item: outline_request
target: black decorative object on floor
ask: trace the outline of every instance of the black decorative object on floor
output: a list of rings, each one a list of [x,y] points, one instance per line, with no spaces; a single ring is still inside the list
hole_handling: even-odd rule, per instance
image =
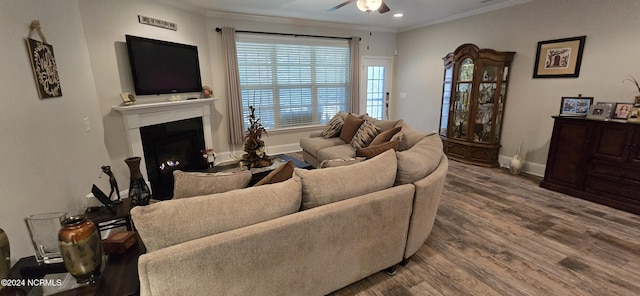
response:
[[[130,186],[128,195],[131,200],[132,207],[137,206],[141,206],[148,205],[151,198],[151,194],[150,190],[143,177],[140,170],[140,165],[141,157],[131,157],[124,160],[128,166],[130,170],[131,175]]]

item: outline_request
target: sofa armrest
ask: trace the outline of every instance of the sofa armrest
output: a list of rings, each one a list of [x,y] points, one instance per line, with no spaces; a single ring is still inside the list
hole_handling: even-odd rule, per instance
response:
[[[432,229],[435,219],[439,203],[441,199],[446,176],[448,171],[448,158],[442,153],[441,160],[436,170],[424,178],[413,183],[416,191],[407,242],[404,258],[408,258],[417,252],[420,247],[425,243]]]
[[[311,138],[318,137],[322,137],[322,135],[323,131],[314,131],[309,134],[310,139]]]

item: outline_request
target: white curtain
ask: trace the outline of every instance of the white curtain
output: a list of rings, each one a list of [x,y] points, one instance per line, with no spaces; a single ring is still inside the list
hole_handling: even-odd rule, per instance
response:
[[[360,100],[359,102],[360,89],[360,37],[354,36],[349,40],[350,50],[351,69],[350,70],[350,83],[351,87],[350,92],[350,112],[356,113],[360,113]]]
[[[229,131],[229,136],[228,140],[230,144],[242,144],[244,135],[243,124],[243,117],[240,82],[239,75],[236,49],[235,28],[223,27],[221,32],[222,38],[223,52],[226,68],[226,78],[227,88],[226,92],[227,100],[227,107]]]

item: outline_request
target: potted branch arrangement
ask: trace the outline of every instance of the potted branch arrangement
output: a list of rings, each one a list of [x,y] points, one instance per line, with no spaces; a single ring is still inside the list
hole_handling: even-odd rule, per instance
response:
[[[628,76],[631,78],[627,78],[622,81],[629,81],[635,84],[636,87],[638,91],[638,95],[636,96],[635,97],[634,107],[640,107],[640,86],[637,80],[635,80],[635,78],[631,76]]]
[[[256,119],[255,112],[255,107],[249,106],[250,113],[249,118],[249,122],[250,124],[244,137],[244,144],[243,149],[245,153],[242,157],[239,163],[239,167],[249,169],[269,166],[273,164],[273,160],[265,153],[265,146],[264,142],[261,138],[263,133],[267,134],[264,127],[260,122],[260,118]]]

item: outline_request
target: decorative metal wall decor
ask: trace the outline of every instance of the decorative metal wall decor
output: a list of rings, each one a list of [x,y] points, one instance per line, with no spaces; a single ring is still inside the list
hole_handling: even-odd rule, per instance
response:
[[[46,43],[46,39],[40,29],[40,23],[36,20],[31,23],[29,36],[26,41],[36,84],[40,99],[58,97],[62,96],[61,86],[52,45]],[[37,31],[42,41],[38,41],[30,38],[34,30]]]
[[[158,27],[175,31],[177,31],[177,24],[175,23],[170,22],[154,18],[138,15],[138,17],[139,23]]]

